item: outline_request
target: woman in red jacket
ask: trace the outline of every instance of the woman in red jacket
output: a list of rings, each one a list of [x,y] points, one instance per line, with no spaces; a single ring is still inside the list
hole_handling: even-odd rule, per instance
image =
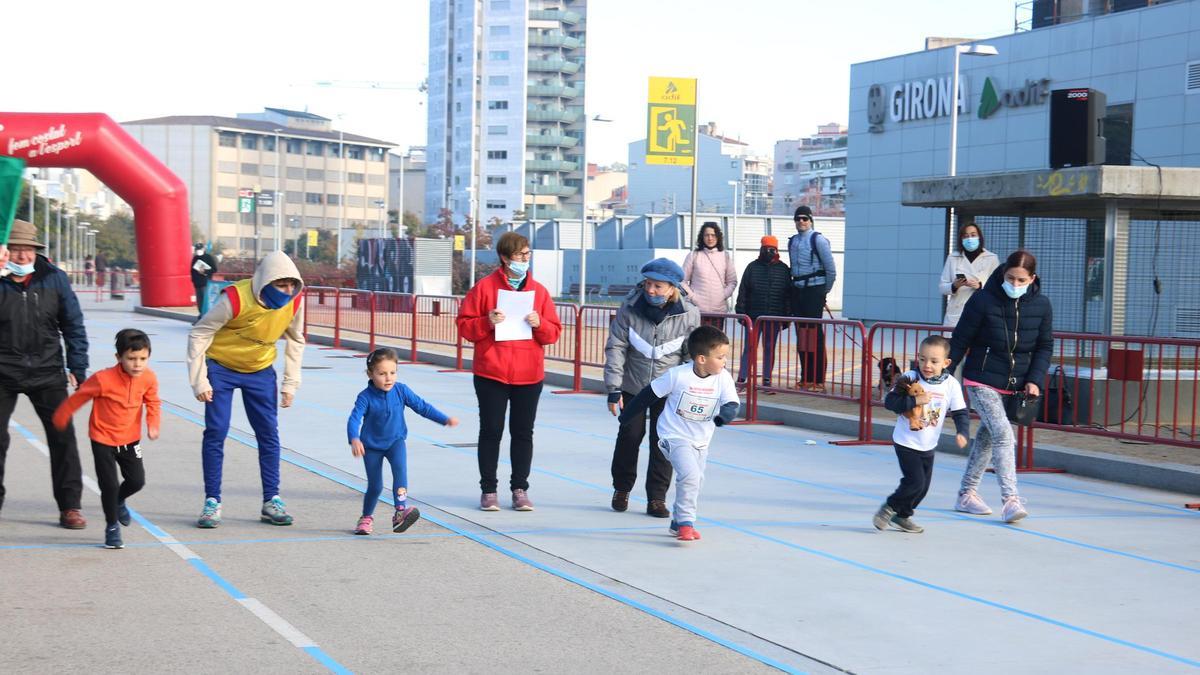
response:
[[[480,280],[468,293],[460,307],[457,324],[460,335],[475,344],[472,368],[479,409],[480,424],[477,448],[481,489],[480,510],[499,511],[497,467],[506,408],[511,405],[509,419],[512,505],[516,511],[530,511],[534,508],[527,494],[533,447],[533,428],[544,377],[544,346],[555,343],[560,336],[561,326],[552,298],[546,289],[529,275],[530,248],[528,238],[509,231],[501,236],[495,247],[501,264],[496,271]],[[496,326],[507,318],[496,306],[500,290],[534,293],[533,311],[522,318],[532,329],[532,339],[496,340]]]

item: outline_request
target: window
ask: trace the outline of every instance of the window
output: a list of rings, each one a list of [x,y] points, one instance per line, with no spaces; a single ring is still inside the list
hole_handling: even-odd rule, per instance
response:
[[[238,166],[236,162],[220,161],[218,163],[218,171],[224,173],[237,173],[237,166]]]
[[[493,110],[507,110],[509,106],[509,102],[506,100],[492,100],[488,102],[488,109]]]
[[[509,52],[506,50],[492,50],[488,52],[488,56],[489,60],[494,61],[509,61]]]
[[[260,166],[260,176],[272,177],[276,176],[276,166],[272,164],[264,164]]]
[[[1105,164],[1116,165],[1131,165],[1131,149],[1133,110],[1133,103],[1107,105],[1103,121],[1106,140],[1106,153]]]
[[[255,150],[258,146],[258,137],[250,135],[243,135],[241,138],[241,148],[249,150]]]
[[[503,135],[507,135],[507,125],[489,125],[487,129],[488,135],[499,136]]]
[[[346,148],[347,158],[360,160],[364,158],[364,148],[361,146],[354,145],[356,146],[349,146]]]
[[[367,174],[367,184],[372,185],[382,186],[386,184],[386,177],[382,174]]]
[[[230,186],[218,186],[218,198],[237,198],[237,188]]]
[[[322,194],[318,193],[305,193],[305,204],[323,204]]]
[[[369,160],[374,161],[381,162],[385,160],[386,153],[384,148],[374,147],[376,148],[369,148]]]
[[[323,181],[325,177],[325,172],[320,169],[310,169],[305,169],[305,176],[307,180],[314,181]]]
[[[258,175],[259,171],[259,165],[252,163],[241,163],[240,167],[241,169],[241,173],[247,175]]]
[[[298,139],[288,139],[286,143],[286,152],[293,154],[301,154],[303,147],[303,141]]]
[[[286,202],[293,204],[298,204],[302,203],[302,196],[300,193],[292,191],[286,193]]]
[[[347,198],[347,205],[353,207],[362,207],[365,205],[365,201],[364,197],[360,196],[349,195]]]
[[[218,141],[220,147],[236,147],[237,135],[231,132],[220,132]]]
[[[462,106],[461,102],[456,102],[455,105],[455,112],[461,112],[462,108]]]
[[[486,183],[490,185],[502,185],[507,184],[507,180],[506,176],[487,176]]]
[[[304,177],[304,169],[297,167],[286,167],[286,175],[288,179],[295,180],[302,180]]]
[[[255,213],[245,213],[239,212],[240,220],[240,224],[245,225],[255,225]]]
[[[340,158],[341,154],[341,145],[330,142],[329,147],[329,157],[336,158]]]
[[[324,154],[325,144],[320,141],[308,141],[306,150],[306,154],[310,156],[321,156]]]
[[[489,27],[489,34],[492,36],[508,36],[511,32],[510,26],[506,25],[493,25]]]
[[[455,81],[455,86],[458,87],[462,87],[462,78],[456,78]]]
[[[493,200],[489,200],[485,202],[485,208],[490,209],[507,209],[506,202],[504,201]]]
[[[336,194],[326,194],[326,205],[336,206],[340,204],[340,195]]]
[[[231,211],[218,211],[218,223],[225,224],[236,224],[238,221],[237,216],[237,212]]]
[[[487,159],[495,159],[500,160],[507,159],[508,154],[506,150],[488,150],[487,153]]]
[[[274,152],[276,148],[276,141],[275,137],[271,136],[267,136],[262,139],[263,150],[271,152]]]
[[[365,177],[363,173],[348,172],[347,176],[348,182],[353,183],[365,183]]]
[[[488,77],[488,84],[492,86],[507,86],[509,83],[509,77],[506,75],[494,75]]]
[[[510,9],[510,0],[491,0],[490,7],[493,11],[504,11]]]

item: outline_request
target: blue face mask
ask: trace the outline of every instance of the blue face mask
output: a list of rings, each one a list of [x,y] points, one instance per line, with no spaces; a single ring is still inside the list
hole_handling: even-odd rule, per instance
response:
[[[284,292],[269,284],[262,289],[261,296],[264,304],[270,309],[279,309],[285,306],[291,301],[294,296]]]
[[[523,279],[527,274],[530,264],[528,261],[521,261],[511,260],[508,264],[509,270],[513,273],[518,275],[518,279]]]
[[[661,306],[665,304],[668,300],[668,296],[664,295],[660,296],[653,296],[643,290],[643,294],[648,303],[654,306]]]
[[[976,237],[970,237],[962,239],[962,246],[965,251],[970,252],[976,251],[980,245],[980,240]]]
[[[25,276],[34,273],[35,264],[31,263],[26,265],[18,264],[11,260],[6,263],[6,267],[14,276]]]
[[[1002,288],[1008,296],[1013,299],[1019,299],[1026,293],[1029,288],[1029,284],[1023,286],[1017,287],[1014,286],[1007,281],[1002,282]]]

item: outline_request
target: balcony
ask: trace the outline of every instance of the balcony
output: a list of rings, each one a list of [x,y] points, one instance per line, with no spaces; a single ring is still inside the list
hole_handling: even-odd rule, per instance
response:
[[[528,61],[528,70],[538,72],[556,72],[566,74],[574,74],[578,72],[580,68],[579,64],[565,59],[555,58],[549,59],[532,59]]]
[[[556,21],[568,25],[573,25],[578,23],[581,18],[581,14],[567,10],[553,9],[555,10],[531,10],[528,17],[532,20]]]
[[[559,34],[541,34],[535,33],[528,36],[528,44],[531,46],[546,47],[559,47],[567,49],[575,49],[579,47],[582,42],[577,38]]]
[[[527,111],[527,120],[535,122],[554,122],[575,123],[580,117],[580,113],[577,111],[562,109],[547,109],[529,108]]]
[[[578,165],[574,162],[562,160],[525,160],[525,169],[529,171],[554,172],[569,172],[578,170]]]
[[[530,184],[526,186],[525,193],[532,195],[547,195],[568,197],[573,196],[578,193],[578,188],[563,184]]]
[[[580,91],[572,87],[563,85],[530,85],[527,89],[528,95],[532,97],[551,97],[574,98],[580,95]]]
[[[572,148],[578,144],[578,139],[574,137],[563,134],[526,134],[526,145],[530,146],[549,147]]]

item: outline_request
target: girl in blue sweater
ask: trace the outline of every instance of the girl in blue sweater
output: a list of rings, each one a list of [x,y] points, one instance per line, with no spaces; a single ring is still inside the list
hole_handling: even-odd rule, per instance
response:
[[[457,426],[458,420],[444,414],[422,399],[409,388],[396,380],[398,356],[393,349],[379,348],[368,356],[367,367],[370,383],[358,396],[348,422],[348,437],[353,457],[363,457],[368,483],[364,498],[362,514],[355,529],[355,535],[370,535],[373,529],[373,513],[382,489],[382,464],[386,458],[392,470],[395,512],[392,521],[393,532],[402,533],[421,517],[418,508],[407,506],[406,446],[407,428],[404,417],[404,406],[411,408],[421,416],[448,427]]]

